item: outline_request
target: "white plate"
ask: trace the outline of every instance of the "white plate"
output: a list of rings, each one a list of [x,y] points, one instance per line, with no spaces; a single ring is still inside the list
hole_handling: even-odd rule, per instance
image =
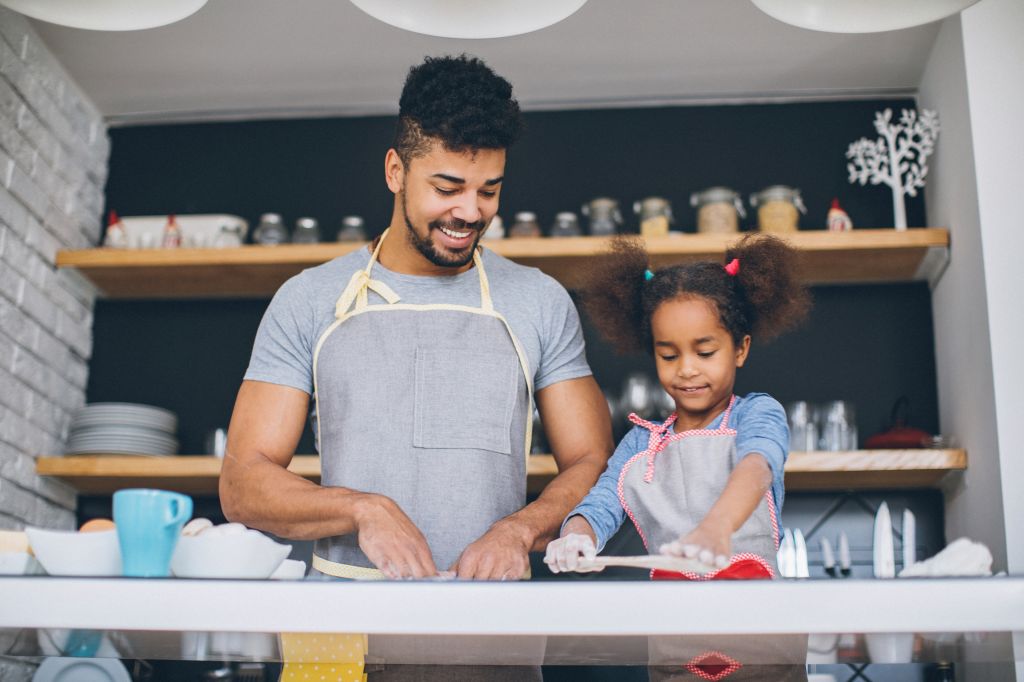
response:
[[[76,434],[68,438],[68,443],[115,443],[148,444],[170,447],[175,446],[178,441],[174,438],[166,436],[150,436],[112,433],[87,434],[86,435]]]
[[[118,419],[131,419],[153,424],[171,430],[177,427],[177,415],[169,410],[153,406],[128,403],[92,403],[84,406],[77,411],[72,419],[73,423],[83,419],[90,421],[98,418],[111,421]]]
[[[115,417],[101,416],[86,416],[72,420],[70,427],[72,431],[102,428],[138,428],[166,433],[173,433],[176,428],[167,420],[142,419],[132,416]]]
[[[33,682],[131,682],[131,678],[121,661],[116,659],[51,657],[44,660],[37,670],[33,678]]]

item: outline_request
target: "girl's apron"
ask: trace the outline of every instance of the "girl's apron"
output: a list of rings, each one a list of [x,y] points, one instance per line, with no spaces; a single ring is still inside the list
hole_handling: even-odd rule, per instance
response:
[[[335,306],[336,319],[320,336],[314,354],[313,370],[322,484],[381,494],[393,499],[424,535],[439,571],[449,569],[465,548],[484,534],[495,522],[523,508],[526,497],[526,467],[532,428],[532,377],[526,357],[506,320],[494,309],[482,260],[476,251],[473,256],[480,287],[480,307],[448,304],[405,304],[391,288],[371,276],[387,231],[383,233],[366,267],[354,273]],[[313,568],[322,574],[351,579],[379,579],[383,577],[359,548],[356,534],[319,539],[314,545]]]
[[[618,495],[625,512],[634,524],[649,553],[657,553],[662,544],[676,540],[694,530],[721,495],[737,463],[736,430],[729,427],[729,419],[736,399],[733,395],[717,429],[701,429],[674,433],[675,414],[660,426],[630,414],[630,420],[650,431],[648,447],[627,461],[619,476]],[[708,641],[677,637],[653,637],[648,640],[652,679],[720,679],[730,681],[748,679],[806,679],[804,668],[806,638],[745,637],[717,638]],[[651,578],[693,580],[774,578],[778,573],[776,557],[779,539],[779,525],[770,489],[751,515],[731,537],[732,553],[729,567],[704,575],[654,571]],[[769,663],[782,665],[781,675],[770,674],[763,665]],[[712,642],[727,649],[728,653],[708,648]]]

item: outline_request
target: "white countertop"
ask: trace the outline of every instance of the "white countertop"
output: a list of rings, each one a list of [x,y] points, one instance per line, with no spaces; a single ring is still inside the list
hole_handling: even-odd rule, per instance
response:
[[[351,632],[388,635],[706,635],[752,633],[985,632],[1024,632],[1024,578],[760,581],[689,583],[678,582],[562,581],[510,583],[266,581],[59,578],[37,577],[0,577],[0,628],[81,628],[111,630],[264,632]]]

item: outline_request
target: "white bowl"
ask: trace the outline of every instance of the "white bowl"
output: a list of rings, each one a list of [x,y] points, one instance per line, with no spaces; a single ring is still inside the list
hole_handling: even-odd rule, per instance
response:
[[[116,529],[94,532],[65,531],[36,528],[26,528],[26,533],[33,552],[47,574],[58,576],[122,576],[122,566],[120,548]]]
[[[280,580],[301,580],[305,577],[307,565],[305,561],[288,559],[285,559],[281,564],[270,576],[271,579]]]
[[[234,534],[209,534],[211,529],[196,536],[183,536],[179,538],[171,563],[171,570],[175,576],[193,578],[219,578],[264,579],[269,578],[291,552],[291,546],[275,542],[258,531],[250,530]]]
[[[32,555],[26,552],[0,552],[0,575],[28,575],[39,574],[43,572],[42,567]]]

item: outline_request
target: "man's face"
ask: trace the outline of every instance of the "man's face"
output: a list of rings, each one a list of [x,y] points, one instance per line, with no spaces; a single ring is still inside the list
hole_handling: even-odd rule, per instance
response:
[[[484,231],[497,212],[506,156],[505,150],[482,149],[475,152],[453,152],[445,149],[441,143],[435,143],[428,154],[413,158],[404,170],[400,198],[409,241],[434,266],[459,268],[469,263]]]

